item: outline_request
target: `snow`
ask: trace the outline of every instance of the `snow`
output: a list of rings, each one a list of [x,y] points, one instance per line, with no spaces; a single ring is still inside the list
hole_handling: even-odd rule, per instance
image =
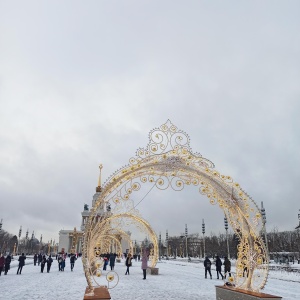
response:
[[[212,268],[213,279],[204,279],[204,271],[203,264],[198,262],[189,262],[177,259],[178,260],[163,260],[158,262],[159,275],[147,275],[147,280],[142,280],[142,276],[141,263],[133,261],[133,265],[130,269],[130,275],[125,275],[126,268],[124,262],[116,263],[115,270],[119,276],[119,282],[115,288],[109,290],[112,300],[122,299],[123,300],[133,300],[137,299],[150,300],[154,299],[159,300],[168,299],[172,300],[179,299],[200,300],[215,300],[215,285],[222,285],[224,281],[216,279],[216,271]],[[66,267],[64,272],[59,272],[57,262],[55,258],[49,274],[44,269],[44,273],[40,273],[40,266],[34,266],[31,258],[27,258],[26,262],[21,275],[16,275],[18,261],[12,261],[11,268],[6,276],[2,273],[0,279],[1,285],[0,300],[19,300],[51,299],[70,300],[83,299],[85,289],[87,285],[80,258],[76,261],[74,271],[71,273],[69,259],[66,260]],[[300,273],[280,271],[270,271],[268,282],[263,292],[279,296],[282,296],[284,300],[300,299]],[[101,280],[105,280],[105,276],[100,276]],[[104,275],[110,271],[103,271]],[[103,285],[107,283],[103,281]]]

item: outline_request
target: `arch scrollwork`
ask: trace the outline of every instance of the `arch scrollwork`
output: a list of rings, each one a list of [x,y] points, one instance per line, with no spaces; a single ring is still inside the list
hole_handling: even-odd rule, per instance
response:
[[[177,191],[183,190],[186,184],[198,187],[200,193],[208,198],[212,205],[218,205],[224,212],[231,227],[239,238],[238,253],[236,268],[236,275],[234,279],[236,287],[247,290],[256,291],[263,289],[267,281],[268,273],[268,252],[261,235],[263,227],[263,221],[260,209],[250,196],[229,176],[223,175],[216,170],[213,163],[199,154],[192,151],[189,136],[174,125],[169,121],[149,133],[149,143],[147,147],[138,149],[135,157],[129,160],[129,164],[118,170],[108,178],[103,186],[101,195],[91,210],[91,214],[85,230],[83,249],[83,260],[85,273],[89,287],[93,289],[88,269],[89,263],[89,248],[92,244],[94,227],[103,225],[95,225],[92,219],[101,203],[114,203],[112,214],[120,217],[114,219],[126,217],[138,220],[139,224],[150,230],[150,225],[140,215],[131,196],[135,192],[139,191],[142,185],[147,183],[159,189],[171,188]]]

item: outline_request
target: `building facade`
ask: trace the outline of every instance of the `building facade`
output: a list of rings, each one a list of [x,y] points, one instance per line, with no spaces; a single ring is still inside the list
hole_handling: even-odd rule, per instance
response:
[[[59,236],[58,253],[82,253],[82,248],[83,234],[91,212],[90,212],[88,204],[84,204],[84,208],[81,214],[82,218],[81,221],[80,230],[77,230],[75,226],[73,230],[59,230]],[[102,219],[111,215],[111,209],[109,204],[102,203],[97,210],[96,222],[102,221]],[[100,181],[101,172],[100,174],[98,184],[96,188],[96,192],[93,196],[92,203],[93,208],[102,191]],[[126,241],[121,239],[122,249],[122,253],[126,252],[129,247],[129,243]]]

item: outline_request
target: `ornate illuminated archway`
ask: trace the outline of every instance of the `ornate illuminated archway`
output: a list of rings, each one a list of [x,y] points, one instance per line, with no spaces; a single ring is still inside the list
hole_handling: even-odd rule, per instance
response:
[[[109,252],[109,247],[112,240],[118,241],[117,236],[122,236],[130,243],[130,251],[132,254],[133,247],[131,239],[126,232],[122,230],[126,225],[133,224],[149,234],[153,245],[153,253],[151,261],[151,267],[155,267],[158,260],[158,244],[156,235],[149,223],[138,216],[127,213],[123,213],[121,214],[114,214],[104,219],[91,228],[89,232],[89,241],[85,248],[89,250],[84,257],[85,259],[85,274],[90,274],[87,278],[90,287],[93,285],[92,279],[97,286],[98,284],[97,277],[101,277],[102,271],[103,261],[100,256],[101,254]]]
[[[260,210],[256,204],[230,176],[222,175],[214,169],[214,164],[197,153],[193,153],[188,135],[176,127],[168,120],[165,124],[151,131],[149,135],[149,144],[145,149],[141,148],[137,152],[136,157],[130,159],[129,164],[114,173],[105,183],[100,196],[91,210],[91,214],[86,226],[83,250],[83,260],[85,272],[90,290],[92,286],[88,271],[89,265],[88,254],[93,238],[92,232],[96,225],[93,221],[99,206],[103,203],[115,203],[113,214],[129,213],[142,219],[130,196],[133,192],[138,191],[143,183],[149,182],[159,189],[173,188],[175,190],[182,190],[185,185],[192,185],[199,188],[199,192],[209,198],[211,204],[217,204],[224,212],[231,226],[240,239],[236,269],[235,285],[242,289],[256,291],[263,289],[266,283],[268,274],[268,253],[260,234],[263,227],[263,222]],[[247,268],[248,276],[243,277],[244,268]]]

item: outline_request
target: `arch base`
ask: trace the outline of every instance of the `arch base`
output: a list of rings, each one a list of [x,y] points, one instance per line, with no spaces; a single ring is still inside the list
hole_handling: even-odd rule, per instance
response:
[[[94,290],[94,295],[90,295],[90,291],[88,286],[86,289],[85,294],[83,300],[107,300],[111,299],[109,292],[107,287],[103,286],[99,286],[101,287],[95,287]]]
[[[283,298],[281,297],[272,295],[258,292],[249,291],[242,289],[234,288],[226,286],[216,286],[216,300],[279,300]]]
[[[159,268],[153,267],[148,267],[147,270],[147,274],[152,275],[158,275],[159,273]]]

